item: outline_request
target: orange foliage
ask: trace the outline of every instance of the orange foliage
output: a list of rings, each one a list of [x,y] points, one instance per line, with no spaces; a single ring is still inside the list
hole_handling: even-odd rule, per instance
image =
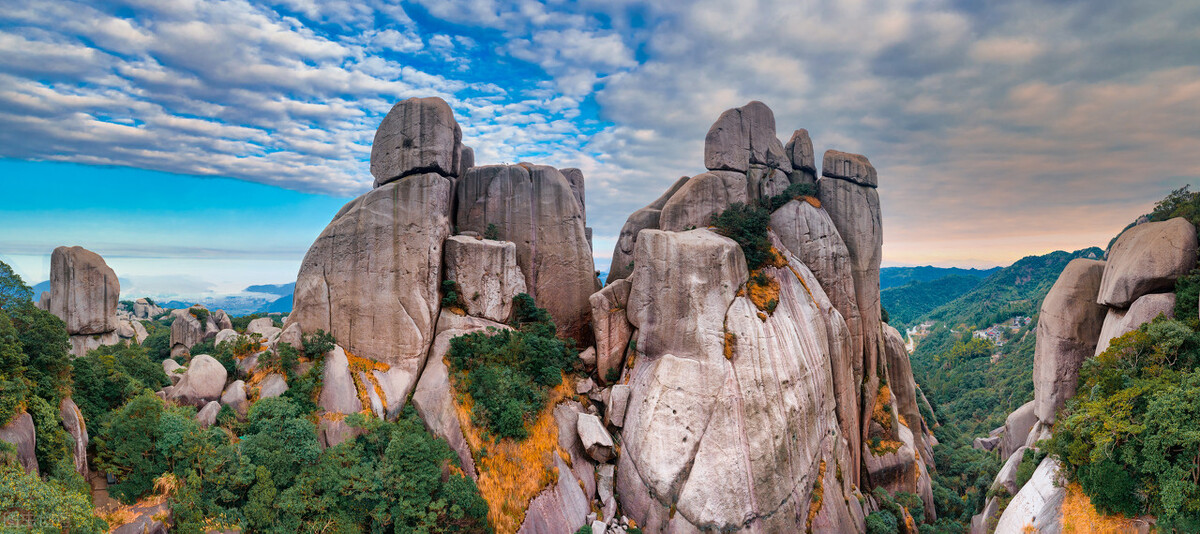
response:
[[[812,532],[812,524],[822,507],[824,494],[823,483],[823,478],[826,472],[826,461],[820,460],[818,475],[814,483],[811,499],[811,504],[808,513],[806,527],[806,532]]]
[[[872,452],[878,455],[885,454],[897,451],[903,444],[899,441],[890,439],[892,435],[892,412],[890,403],[887,401],[891,398],[890,388],[885,384],[880,386],[872,411],[871,420],[879,425],[885,430],[885,435],[880,440],[878,446],[871,446]]]
[[[1138,532],[1138,520],[1125,518],[1121,516],[1107,516],[1098,512],[1084,493],[1078,483],[1070,483],[1067,487],[1067,492],[1062,507],[1062,517],[1063,533],[1084,534],[1117,533],[1133,533]]]
[[[733,356],[737,338],[736,334],[729,332],[725,332],[724,337],[724,354],[727,359],[731,360]]]
[[[774,306],[778,304],[780,292],[780,283],[773,275],[766,274],[761,271],[755,271],[751,275],[749,280],[746,285],[748,296],[758,309],[770,313],[774,311]],[[764,285],[760,285],[755,278],[765,278],[768,282]]]
[[[485,440],[480,429],[472,423],[471,412],[474,402],[468,393],[455,394],[455,411],[466,441],[472,452],[479,475],[477,483],[481,495],[489,504],[488,520],[499,534],[515,533],[524,519],[525,510],[532,499],[547,486],[557,482],[559,474],[554,464],[554,455],[569,459],[569,454],[558,448],[558,430],[553,415],[553,407],[574,394],[574,382],[565,375],[561,384],[550,391],[547,403],[532,424],[527,424],[528,438],[520,441],[507,438],[497,441]]]
[[[348,364],[363,411],[369,413],[371,409],[368,386],[361,380],[364,375],[384,407],[388,406],[386,396],[380,384],[373,371],[387,372],[391,368],[388,364],[354,355],[348,351],[345,351],[348,360]]]
[[[800,198],[807,202],[814,207],[821,208],[821,203],[819,199],[815,197],[811,196],[804,196]]]

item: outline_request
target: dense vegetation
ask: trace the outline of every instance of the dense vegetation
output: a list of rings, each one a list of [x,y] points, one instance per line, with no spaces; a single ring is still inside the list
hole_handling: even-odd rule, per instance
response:
[[[959,297],[978,286],[981,281],[980,277],[961,275],[951,275],[931,281],[912,281],[902,286],[881,290],[881,306],[888,311],[888,323],[903,332],[906,328],[915,324],[917,319],[927,314],[936,308]]]
[[[1193,325],[1162,317],[1114,340],[1107,351],[1085,362],[1080,373],[1079,394],[1066,405],[1048,449],[1063,461],[1070,476],[1077,480],[1099,511],[1132,516],[1149,513],[1158,517],[1160,529],[1192,532],[1200,530],[1200,370],[1200,334]]]
[[[452,339],[448,356],[451,369],[460,388],[464,388],[474,401],[472,415],[478,425],[484,427],[496,438],[524,439],[527,435],[526,418],[535,417],[545,403],[548,391],[561,383],[564,372],[570,371],[577,360],[575,349],[557,337],[555,326],[546,310],[537,308],[529,295],[522,293],[513,298],[512,330],[476,332]]]
[[[816,195],[815,185],[799,183],[788,186],[782,193],[763,199],[757,204],[734,203],[720,213],[713,215],[710,224],[715,228],[716,232],[737,242],[742,250],[749,270],[756,271],[773,259],[768,233],[771,212],[781,207],[792,200]]]
[[[880,269],[880,281],[881,289],[887,289],[901,286],[915,282],[930,282],[950,276],[969,276],[981,280],[990,276],[1001,269],[1001,267],[995,267],[987,269],[969,269],[949,267],[917,266],[919,267],[884,267]]]

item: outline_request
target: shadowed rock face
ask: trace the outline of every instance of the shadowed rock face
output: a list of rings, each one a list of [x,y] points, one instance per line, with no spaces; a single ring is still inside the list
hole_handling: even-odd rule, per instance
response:
[[[473,167],[457,182],[457,223],[458,230],[486,234],[492,224],[501,239],[515,243],[517,250],[517,262],[525,278],[526,288],[538,305],[547,309],[558,326],[559,333],[588,344],[592,336],[590,325],[591,310],[588,298],[595,289],[594,267],[579,206],[568,181],[558,170],[551,167],[523,163],[518,165],[489,165]]]
[[[288,323],[298,323],[305,333],[321,329],[333,334],[342,348],[355,355],[391,365],[384,388],[395,386],[388,394],[388,414],[396,414],[418,378],[429,346],[440,303],[439,285],[442,273],[442,246],[450,231],[451,181],[437,174],[419,174],[385,185],[349,202],[319,236],[306,255],[298,275],[293,310]]]
[[[465,236],[452,236],[445,241],[445,279],[455,282],[460,291],[460,302],[468,314],[498,322],[506,322],[511,312],[513,297],[527,291],[525,280],[517,263],[516,246],[510,242],[495,241]]]
[[[1076,391],[1079,370],[1083,361],[1094,354],[1106,312],[1103,306],[1095,304],[1106,262],[1087,259],[1074,259],[1067,265],[1044,299],[1038,320],[1033,376],[1035,395],[1035,412],[1040,422],[1051,424],[1055,419],[1055,413]]]

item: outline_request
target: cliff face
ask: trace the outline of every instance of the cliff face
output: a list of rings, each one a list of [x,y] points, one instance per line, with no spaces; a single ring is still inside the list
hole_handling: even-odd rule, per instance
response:
[[[478,451],[478,433],[462,415],[443,359],[452,336],[503,326],[513,294],[525,291],[550,313],[562,335],[578,342],[587,376],[575,377],[574,395],[564,390],[530,428],[552,434],[528,438],[556,456],[528,468],[533,480],[554,479],[526,498],[511,494],[491,504],[500,531],[567,532],[582,526],[591,508],[613,526],[622,515],[649,532],[741,531],[864,531],[866,515],[876,506],[867,489],[914,492],[926,500],[927,520],[934,516],[928,469],[933,468],[927,426],[916,409],[915,386],[899,334],[880,321],[879,280],[882,234],[876,171],[864,156],[829,151],[818,175],[808,131],[797,130],[786,145],[777,138],[773,113],[759,101],[723,113],[706,135],[705,174],[678,179],[661,198],[630,216],[617,243],[607,287],[597,291],[583,206],[583,176],[578,170],[528,164],[475,166],[448,105],[435,99],[410,99],[396,105],[380,127],[371,156],[376,188],[346,205],[314,243],[300,270],[289,328],[333,333],[345,357],[326,359],[326,376],[356,378],[326,385],[321,406],[332,414],[367,409],[393,417],[411,395],[429,430],[447,439],[486,497],[494,492],[500,463]],[[707,228],[712,217],[737,203],[761,205],[774,196],[776,209],[769,217],[770,262],[751,272],[740,244]],[[334,416],[321,423],[331,442],[342,439]],[[779,197],[794,184],[809,184],[807,196]],[[537,475],[557,468],[558,478]]]

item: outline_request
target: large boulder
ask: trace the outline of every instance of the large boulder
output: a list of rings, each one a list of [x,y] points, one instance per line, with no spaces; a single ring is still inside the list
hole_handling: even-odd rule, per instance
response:
[[[314,243],[302,262],[296,285],[293,310],[287,324],[298,323],[306,334],[321,329],[333,335],[341,346],[353,354],[391,366],[386,378],[389,415],[396,415],[416,382],[430,344],[441,297],[439,292],[443,242],[450,233],[451,182],[446,178],[429,173],[409,176],[373,190],[345,205]]]
[[[410,175],[432,173],[449,177],[458,176],[462,148],[461,141],[462,133],[451,109],[445,101],[437,97],[423,98],[409,98],[394,105],[382,121],[375,134],[370,161],[370,170],[375,179],[374,186],[379,187]]]
[[[115,330],[118,326],[117,311],[120,287],[116,274],[98,254],[77,246],[73,247],[63,247],[55,248],[51,256],[50,277],[51,296],[50,301],[50,311],[66,323],[67,332],[72,335],[91,335],[104,334]]]
[[[189,308],[173,310],[171,314],[174,318],[171,324],[170,342],[173,350],[172,356],[178,355],[174,352],[177,348],[188,349],[205,340],[207,333],[213,330],[213,340],[220,331],[217,327],[213,317],[204,306],[195,305]],[[198,316],[202,316],[206,319],[202,323]]]
[[[1095,303],[1106,262],[1081,258],[1070,261],[1043,300],[1037,327],[1033,376],[1035,397],[1035,414],[1040,421],[1049,424],[1055,420],[1055,413],[1076,391],[1079,370],[1083,361],[1094,354],[1106,312],[1105,307]]]
[[[249,404],[247,397],[245,383],[241,380],[236,380],[226,387],[220,398],[220,403],[231,407],[239,416],[244,418],[247,415]]]
[[[832,150],[828,150],[824,153],[822,165],[822,176],[836,178],[873,188],[878,186],[877,172],[866,156]]]
[[[36,433],[31,415],[25,411],[15,415],[8,424],[0,429],[0,441],[6,442],[15,447],[17,460],[27,473],[37,475],[39,467],[35,452],[36,444]]]
[[[683,176],[678,179],[655,201],[630,215],[622,228],[615,246],[606,283],[610,284],[616,280],[626,278],[633,272],[633,256],[637,236],[642,229],[658,229],[661,212],[670,198],[684,185],[691,179],[687,176]]]
[[[753,163],[791,172],[791,162],[784,150],[783,145],[776,136],[775,119],[772,111],[762,102],[752,101],[744,106],[723,112],[709,130],[705,139],[705,165],[707,169],[747,172]]]
[[[1035,412],[1036,401],[1030,401],[1010,413],[1006,419],[1003,433],[999,447],[1001,459],[1008,458],[1023,447],[1038,419]]]
[[[189,363],[187,371],[176,385],[169,398],[181,404],[186,404],[200,407],[211,401],[218,400],[224,390],[228,373],[224,366],[213,357],[205,354],[201,354],[193,357]]]
[[[604,463],[612,459],[614,455],[614,443],[612,437],[608,432],[598,416],[586,414],[578,414],[576,430],[580,441],[591,458],[598,462]]]
[[[693,177],[676,192],[667,202],[662,210],[659,221],[659,229],[671,231],[682,231],[709,226],[713,216],[720,213],[734,203],[746,203],[748,199],[747,174],[725,171],[711,171]]]
[[[1176,300],[1175,293],[1155,293],[1141,296],[1127,309],[1112,308],[1108,310],[1103,323],[1095,350],[1095,355],[1099,355],[1109,347],[1111,340],[1138,328],[1145,323],[1151,322],[1160,315],[1173,319]]]
[[[628,280],[622,279],[613,282],[589,297],[592,309],[593,327],[596,344],[596,374],[602,380],[610,382],[610,373],[618,371],[623,362],[633,329],[627,318],[626,310],[631,285]]]
[[[285,377],[279,373],[271,373],[264,378],[259,385],[259,399],[273,398],[283,395],[289,388]]]
[[[133,313],[136,319],[150,319],[162,314],[164,310],[152,301],[146,298],[138,298],[133,305]]]
[[[496,241],[465,236],[451,236],[445,242],[445,279],[455,282],[459,291],[459,301],[468,314],[498,322],[506,322],[511,312],[513,297],[527,291],[525,279],[517,262],[517,247],[512,242]]]
[[[1109,251],[1097,299],[1098,303],[1117,308],[1126,308],[1141,296],[1149,293],[1172,290],[1176,279],[1195,268],[1197,255],[1197,236],[1195,227],[1187,220],[1180,216],[1163,222],[1150,222],[1132,227],[1120,235]]]
[[[87,457],[87,451],[89,436],[83,415],[77,406],[71,398],[67,397],[60,402],[60,416],[64,428],[70,438],[68,445],[71,448],[73,463],[77,472],[86,477],[88,472]]]
[[[210,427],[216,423],[217,416],[220,410],[220,403],[217,401],[210,401],[201,408],[197,413],[195,417],[197,422],[201,428],[206,428]]]
[[[594,267],[581,212],[568,180],[554,167],[523,163],[516,165],[494,165],[474,167],[459,179],[457,187],[457,226],[460,231],[471,231],[485,235],[492,224],[501,239],[515,243],[517,250],[517,262],[525,278],[527,291],[553,318],[560,334],[590,345],[590,305],[587,299],[595,289]]]
[[[573,194],[580,208],[581,215],[586,223],[585,186],[583,172],[577,168],[565,168],[559,170],[567,180],[570,185]]]

